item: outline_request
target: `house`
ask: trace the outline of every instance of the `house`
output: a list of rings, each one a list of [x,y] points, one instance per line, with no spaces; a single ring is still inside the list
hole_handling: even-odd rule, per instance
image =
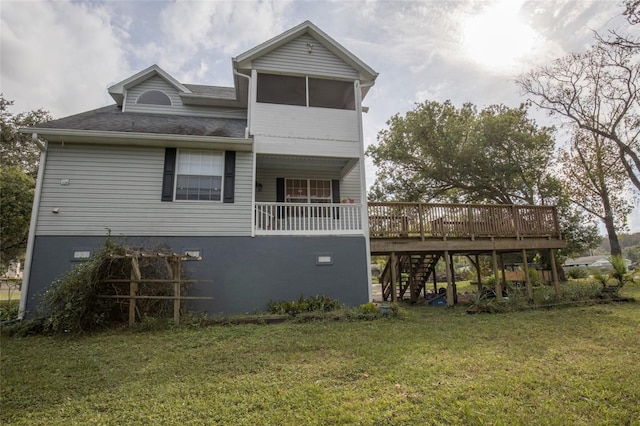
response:
[[[27,315],[37,307],[38,294],[102,245],[107,233],[132,245],[165,245],[173,252],[200,256],[202,261],[187,263],[191,279],[204,280],[189,291],[191,295],[212,298],[191,303],[191,309],[212,313],[239,313],[265,309],[270,300],[296,299],[300,296],[324,295],[354,306],[371,300],[362,118],[362,100],[375,82],[378,73],[308,20],[232,59],[234,87],[222,87],[182,83],[156,64],[107,88],[116,104],[20,130],[33,136],[34,142],[44,138],[26,259],[21,308]]]
[[[592,270],[603,270],[610,271],[613,267],[609,259],[610,256],[605,256],[601,255],[599,256],[587,256],[575,258],[570,258],[565,261],[564,265],[564,269],[576,268],[584,268]],[[632,262],[628,259],[624,259],[627,268],[630,268],[632,266]]]

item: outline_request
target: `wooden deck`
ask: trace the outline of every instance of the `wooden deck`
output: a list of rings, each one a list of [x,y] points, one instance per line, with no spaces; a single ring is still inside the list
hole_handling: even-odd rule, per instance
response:
[[[458,252],[515,251],[530,249],[555,249],[565,247],[558,224],[556,208],[551,206],[490,205],[470,204],[386,203],[369,202],[368,207],[369,227],[372,253],[440,251],[448,250]]]
[[[446,296],[448,307],[456,304],[455,281],[453,277],[452,259],[454,255],[475,256],[477,265],[478,255],[491,255],[494,275],[498,277],[498,258],[505,253],[520,252],[526,269],[527,250],[548,250],[553,259],[553,250],[565,247],[557,220],[557,212],[555,206],[456,204],[399,203],[369,202],[368,213],[371,254],[379,256],[388,256],[388,262],[380,277],[384,300],[396,300],[404,298],[406,293],[414,302],[421,294],[427,299],[426,285],[431,276],[434,280],[436,259],[442,259],[446,262],[447,280]],[[557,274],[554,264],[552,274],[556,292],[560,292]],[[495,283],[499,299],[506,281]],[[532,289],[527,275],[527,296],[532,299]],[[403,276],[409,277],[406,282],[401,281]],[[481,281],[479,272],[476,281]]]

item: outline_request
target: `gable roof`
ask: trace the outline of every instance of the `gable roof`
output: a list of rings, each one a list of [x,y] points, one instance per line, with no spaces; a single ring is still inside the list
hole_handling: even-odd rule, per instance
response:
[[[185,93],[189,94],[193,92],[157,65],[155,64],[147,68],[120,82],[115,84],[108,88],[109,93],[119,106],[122,104],[124,97],[124,91],[139,84],[144,81],[155,76],[158,76],[172,86],[180,93]]]
[[[301,24],[243,53],[232,59],[234,69],[237,70],[249,68],[252,61],[271,52],[276,49],[305,34],[310,35],[331,52],[360,73],[360,80],[364,83],[374,82],[379,74],[348,50],[321,30],[310,21],[306,21]]]

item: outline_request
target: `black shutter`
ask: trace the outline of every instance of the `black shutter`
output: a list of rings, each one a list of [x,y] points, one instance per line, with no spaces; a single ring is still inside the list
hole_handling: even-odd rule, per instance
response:
[[[331,181],[332,187],[332,202],[335,203],[340,203],[341,199],[340,194],[340,181],[338,180],[333,180]]]
[[[224,172],[224,186],[223,203],[234,203],[235,189],[235,167],[236,151],[225,151]]]
[[[285,178],[276,178],[276,202],[281,203],[285,202]],[[284,206],[277,206],[277,218],[280,218],[284,216]]]
[[[332,202],[335,203],[340,203],[340,181],[338,180],[333,180],[331,181],[332,189]],[[334,217],[335,219],[339,219],[339,208],[334,208]]]
[[[277,178],[276,181],[276,202],[285,202],[285,179],[283,178]]]
[[[176,160],[177,152],[176,148],[165,148],[165,155],[162,188],[161,201],[173,201],[173,195],[175,172]]]

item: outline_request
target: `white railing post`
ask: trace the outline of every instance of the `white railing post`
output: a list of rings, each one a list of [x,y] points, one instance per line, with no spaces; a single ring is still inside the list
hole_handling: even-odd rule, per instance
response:
[[[256,235],[306,235],[319,234],[330,235],[353,234],[360,235],[364,233],[361,220],[362,208],[361,204],[313,203],[277,203],[255,202],[254,231]]]

